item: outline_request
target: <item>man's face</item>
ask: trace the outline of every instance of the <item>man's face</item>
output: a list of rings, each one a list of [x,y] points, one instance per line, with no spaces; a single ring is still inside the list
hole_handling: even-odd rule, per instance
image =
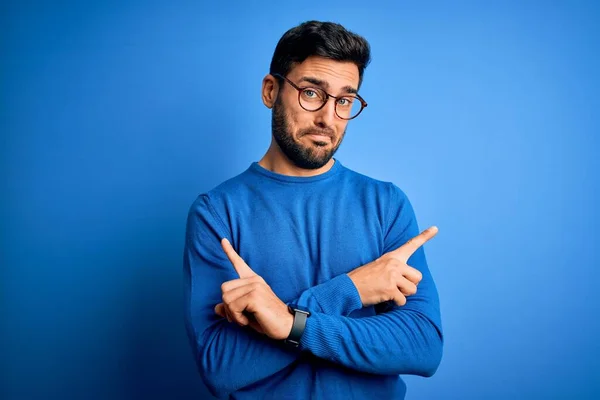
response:
[[[320,110],[313,112],[303,110],[298,101],[298,92],[293,86],[286,82],[282,82],[277,99],[273,107],[272,120],[272,129],[274,138],[284,154],[298,167],[306,169],[317,169],[323,167],[333,156],[339,147],[343,139],[348,121],[336,116],[334,99],[329,98],[326,104]],[[358,89],[359,75],[357,66],[350,62],[341,62],[319,57],[309,57],[302,63],[295,66],[286,77],[300,87],[307,87],[320,88],[335,96],[346,94]]]

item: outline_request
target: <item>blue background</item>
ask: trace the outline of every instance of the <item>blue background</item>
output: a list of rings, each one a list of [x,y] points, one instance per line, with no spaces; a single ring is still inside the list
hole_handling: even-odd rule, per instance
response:
[[[397,183],[411,198],[421,227],[437,224],[441,232],[425,248],[441,297],[446,342],[443,362],[434,378],[408,377],[408,399],[469,399],[598,398],[600,391],[600,304],[596,290],[600,282],[598,245],[599,205],[600,13],[596,2],[405,2],[381,3],[365,2],[240,4],[81,2],[12,2],[1,5],[0,167],[1,175],[1,397],[5,399],[130,398],[196,399],[206,397],[185,336],[182,307],[182,251],[186,213],[196,196],[239,172],[262,157],[270,142],[270,112],[261,103],[259,90],[277,40],[289,28],[307,19],[335,20],[369,39],[373,54],[361,92],[370,106],[350,127],[337,157],[347,166],[372,177]]]

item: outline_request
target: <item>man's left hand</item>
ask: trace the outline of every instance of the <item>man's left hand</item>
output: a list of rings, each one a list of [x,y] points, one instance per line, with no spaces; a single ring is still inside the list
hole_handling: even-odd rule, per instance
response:
[[[215,308],[215,313],[227,319],[231,322],[235,322],[242,326],[248,326],[259,332],[264,334],[273,339],[280,340],[286,339],[289,335],[293,324],[293,315],[289,312],[286,304],[278,298],[264,279],[254,272],[237,253],[226,238],[221,240],[222,247],[240,278],[225,282],[221,286],[223,303],[218,304]]]

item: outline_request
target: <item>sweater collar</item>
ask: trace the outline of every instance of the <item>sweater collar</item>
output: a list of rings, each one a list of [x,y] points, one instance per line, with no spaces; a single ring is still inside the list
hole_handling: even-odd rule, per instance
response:
[[[338,159],[334,158],[334,164],[328,171],[321,174],[316,175],[307,177],[299,176],[293,176],[276,173],[267,169],[263,167],[257,162],[252,163],[249,169],[254,172],[269,178],[280,181],[296,183],[308,183],[323,180],[335,175],[343,168],[343,167]]]

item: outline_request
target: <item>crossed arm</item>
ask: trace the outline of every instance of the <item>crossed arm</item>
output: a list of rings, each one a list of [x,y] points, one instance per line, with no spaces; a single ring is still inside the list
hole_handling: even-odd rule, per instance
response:
[[[252,313],[252,309],[245,310],[257,318],[243,324],[227,322],[223,306],[214,308],[223,300],[219,288],[223,282],[232,282],[246,274],[251,268],[242,272],[221,247],[219,230],[210,223],[210,215],[198,210],[189,216],[184,258],[186,306],[186,324],[192,345],[196,352],[196,361],[204,381],[214,395],[223,396],[273,375],[296,361],[302,351],[308,351],[317,356],[356,370],[378,374],[413,374],[429,376],[434,373],[441,358],[442,339],[436,288],[428,271],[422,247],[416,250],[409,261],[423,273],[418,292],[407,298],[404,306],[395,305],[385,312],[375,316],[357,319],[346,316],[364,305],[356,286],[346,273],[305,291],[297,299],[278,300],[282,303],[296,302],[314,311],[307,322],[299,350],[287,348],[278,339],[286,337],[289,332],[288,325],[267,322],[268,317]],[[415,223],[413,228],[403,230],[408,234],[419,233]],[[231,365],[236,366],[243,374],[231,374]],[[271,316],[272,321],[283,321],[282,314]]]

